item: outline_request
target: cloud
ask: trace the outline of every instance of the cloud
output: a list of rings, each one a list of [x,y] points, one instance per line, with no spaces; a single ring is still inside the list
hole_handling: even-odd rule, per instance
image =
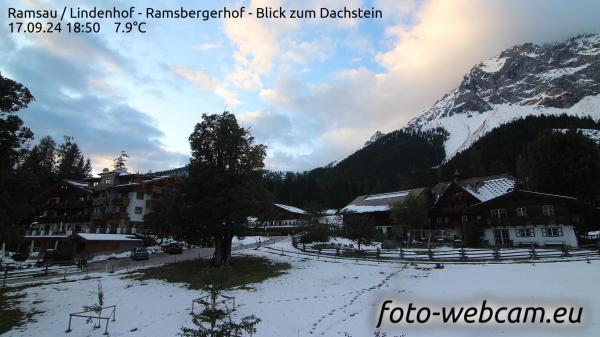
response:
[[[164,135],[150,116],[130,106],[125,99],[114,94],[108,95],[100,88],[106,88],[107,84],[102,80],[104,68],[94,67],[85,62],[74,62],[72,58],[64,57],[60,54],[44,52],[45,46],[31,45],[19,49],[0,53],[4,58],[8,76],[22,83],[28,87],[36,99],[28,108],[20,112],[21,117],[34,132],[37,139],[49,134],[60,143],[63,135],[73,136],[82,149],[85,156],[91,158],[96,172],[112,162],[112,158],[122,150],[126,150],[131,156],[129,165],[132,170],[137,171],[155,170],[185,164],[187,160],[187,155],[179,152],[169,151],[160,140]]]
[[[474,65],[516,44],[528,42],[543,43],[563,40],[571,36],[587,32],[600,32],[600,23],[594,13],[600,12],[600,3],[591,1],[570,2],[533,0],[525,2],[516,0],[494,1],[459,0],[432,0],[424,2],[377,2],[392,16],[385,20],[392,23],[385,28],[387,47],[374,53],[378,68],[359,66],[338,70],[333,76],[315,83],[307,83],[299,80],[293,75],[281,75],[274,85],[260,90],[260,98],[274,109],[289,109],[300,119],[306,119],[305,131],[317,140],[312,151],[293,156],[274,153],[270,163],[289,166],[293,162],[303,169],[310,163],[322,165],[333,159],[342,158],[361,146],[376,129],[387,132],[401,128],[411,119],[430,107],[445,94],[458,86],[463,76]],[[368,53],[374,47],[370,40],[354,41],[354,49],[363,49]]]
[[[228,105],[236,105],[240,103],[235,94],[228,89],[226,85],[222,84],[222,81],[212,76],[200,69],[193,69],[182,66],[174,66],[170,68],[174,74],[180,77],[192,82],[201,89],[215,94],[223,98]]]
[[[204,43],[200,45],[193,48],[203,51],[220,48],[222,47],[220,43]]]
[[[257,19],[254,17],[247,16],[242,19],[232,19],[224,20],[223,31],[230,40],[236,47],[233,57],[235,63],[233,69],[228,77],[229,81],[237,87],[249,90],[256,90],[262,88],[262,83],[261,76],[271,73],[274,60],[279,50],[279,45],[276,31],[270,28],[266,25],[264,20]],[[259,1],[252,1],[249,7],[254,10],[264,4]],[[276,4],[269,4],[273,6]]]

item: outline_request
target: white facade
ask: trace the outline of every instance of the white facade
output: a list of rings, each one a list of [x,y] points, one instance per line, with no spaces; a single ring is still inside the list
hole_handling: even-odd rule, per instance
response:
[[[575,248],[578,247],[577,240],[573,226],[560,224],[558,225],[519,226],[504,226],[485,228],[484,233],[484,240],[490,245],[494,245],[497,243],[504,246],[510,242],[515,246],[524,245],[522,246],[534,244],[538,246],[557,245],[564,245]]]
[[[146,193],[140,193],[141,199],[138,199],[138,192],[129,192],[128,195],[129,200],[129,204],[127,207],[127,211],[130,221],[135,222],[144,222],[144,216],[146,212],[146,200],[150,200],[150,195]]]

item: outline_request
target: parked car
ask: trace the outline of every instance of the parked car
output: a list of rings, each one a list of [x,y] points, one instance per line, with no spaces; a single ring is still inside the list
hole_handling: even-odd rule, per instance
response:
[[[149,253],[147,249],[143,247],[136,247],[131,250],[131,259],[136,260],[145,260],[149,259]]]
[[[182,250],[183,250],[181,245],[177,243],[171,243],[164,247],[164,249],[165,253],[170,254],[182,254]]]

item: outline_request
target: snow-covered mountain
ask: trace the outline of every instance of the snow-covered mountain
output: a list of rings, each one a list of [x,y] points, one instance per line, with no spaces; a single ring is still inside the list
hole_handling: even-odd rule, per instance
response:
[[[384,136],[385,134],[380,131],[376,131],[370,138],[370,139],[365,142],[363,146],[364,147],[365,147],[375,142]]]
[[[468,148],[483,135],[501,125],[531,115],[556,115],[565,114],[579,116],[590,116],[596,120],[600,118],[600,33],[575,37],[560,43],[547,44],[542,46],[529,43],[517,46],[504,51],[498,55],[475,66],[466,75],[457,89],[447,94],[423,114],[409,122],[407,129],[427,131],[441,127],[448,132],[449,136],[445,143],[446,159],[452,158],[455,154]]]

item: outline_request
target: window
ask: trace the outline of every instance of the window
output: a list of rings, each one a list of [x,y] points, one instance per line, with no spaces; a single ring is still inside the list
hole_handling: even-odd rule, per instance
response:
[[[517,216],[525,216],[527,215],[527,211],[526,207],[518,207],[517,206],[516,211]]]
[[[142,192],[137,192],[136,197],[136,199],[143,200],[144,198],[144,193]]]
[[[554,216],[554,214],[555,214],[553,205],[543,205],[542,208],[542,212],[544,216]]]
[[[491,215],[492,219],[498,220],[506,218],[506,213],[507,215],[506,209],[494,209],[496,210],[491,210]]]
[[[461,218],[461,222],[463,223],[467,223],[468,221],[468,216],[466,215],[462,215]]]
[[[548,228],[543,228],[542,231],[542,236],[549,237],[556,237],[563,236],[563,232],[561,227],[550,227]]]
[[[110,185],[111,184],[111,180],[110,178],[106,178],[104,181],[105,186],[106,185]]]
[[[135,214],[142,214],[143,208],[141,207],[135,207],[135,211],[134,209]]]
[[[535,235],[535,233],[534,228],[519,228],[515,230],[517,238],[518,237],[534,237]]]

